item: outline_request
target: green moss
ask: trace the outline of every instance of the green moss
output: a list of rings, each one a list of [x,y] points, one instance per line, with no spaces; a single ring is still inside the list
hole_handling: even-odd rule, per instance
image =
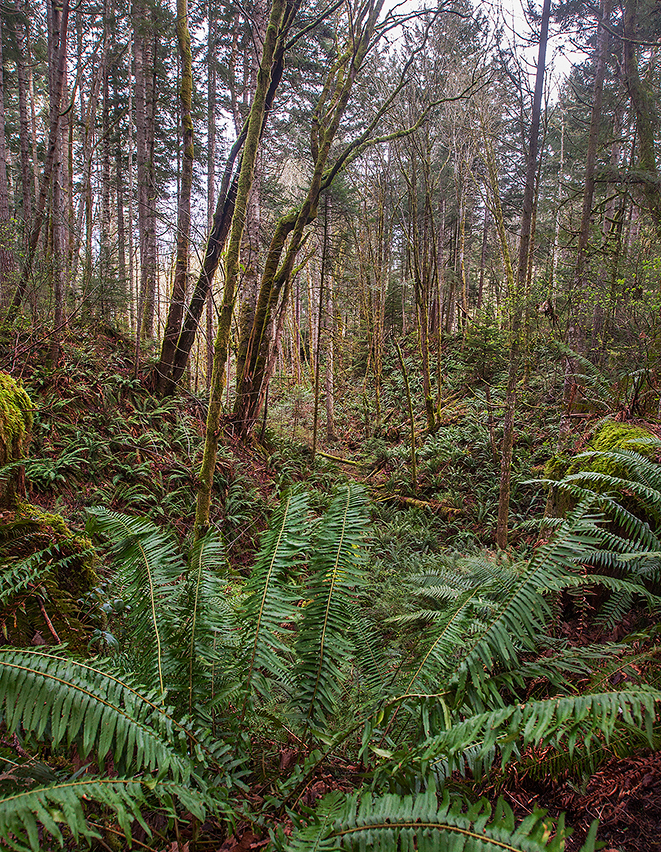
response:
[[[602,453],[608,453],[620,451],[632,451],[649,458],[655,457],[659,451],[659,447],[651,442],[652,435],[645,429],[639,426],[609,420],[605,422],[591,440],[586,448],[587,451],[592,450]],[[567,470],[567,474],[591,471],[605,474],[616,477],[626,477],[626,467],[615,459],[597,456],[574,460]]]
[[[604,454],[620,451],[632,451],[649,458],[655,458],[659,453],[659,444],[651,441],[654,436],[643,427],[607,420],[594,435],[583,452],[593,451]],[[616,459],[602,455],[578,457],[572,457],[565,455],[557,455],[547,461],[544,471],[544,478],[558,482],[572,474],[593,472],[620,478],[627,478],[627,470],[625,465]],[[562,517],[576,505],[576,499],[569,492],[552,486],[550,490],[546,510],[546,516]],[[592,482],[589,487],[596,492],[602,491],[602,485]]]
[[[605,422],[590,443],[590,448],[602,452],[609,452],[613,450],[629,450],[637,452],[647,457],[652,457],[659,449],[650,443],[651,433],[642,427],[610,420]]]
[[[32,425],[32,403],[26,391],[8,374],[0,372],[0,466],[19,459],[23,457],[26,443],[29,437]]]
[[[29,644],[38,633],[46,644],[52,644],[53,638],[42,611],[43,606],[62,641],[79,650],[86,649],[91,627],[85,605],[81,603],[100,582],[96,569],[97,557],[91,541],[88,537],[71,530],[63,517],[27,503],[21,503],[0,527],[0,563],[10,567],[29,558],[34,554],[44,553],[41,571],[33,589],[23,589],[0,610],[0,631],[4,640],[20,646]]]
[[[544,478],[559,481],[566,475],[571,464],[571,459],[567,456],[563,454],[559,454],[548,459],[544,466]]]

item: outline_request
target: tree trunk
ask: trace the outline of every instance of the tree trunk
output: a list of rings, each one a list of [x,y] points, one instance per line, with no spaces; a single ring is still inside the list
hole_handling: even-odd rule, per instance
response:
[[[14,19],[14,32],[17,50],[17,66],[19,117],[19,134],[22,194],[22,215],[25,234],[29,232],[32,216],[33,180],[34,175],[30,163],[30,132],[28,114],[28,72],[26,67],[27,57],[25,25],[22,19],[17,15]]]
[[[14,266],[14,259],[13,250],[14,236],[13,229],[10,224],[10,213],[6,165],[7,161],[7,153],[5,129],[4,90],[4,65],[2,61],[2,23],[0,19],[0,304],[4,305],[8,300]]]
[[[235,170],[235,162],[246,140],[248,122],[246,122],[241,133],[232,147],[228,156],[213,218],[213,224],[206,244],[202,266],[183,320],[167,388],[164,393],[169,394],[173,393],[186,368],[203,309],[212,287],[214,277],[230,230],[236,199],[241,164]],[[276,93],[281,80],[284,67],[285,39],[279,41],[275,51],[260,134],[260,139]],[[301,0],[287,0],[287,21],[293,21]],[[165,366],[159,365],[162,373]]]
[[[497,529],[497,546],[503,550],[507,544],[511,479],[511,467],[514,438],[514,429],[516,402],[516,387],[519,369],[522,314],[521,296],[525,289],[529,271],[529,260],[533,248],[531,237],[533,226],[539,133],[550,10],[550,0],[544,0],[542,13],[535,85],[533,100],[521,223],[517,276],[511,296],[510,343],[508,380],[505,404],[504,428],[501,452],[501,464]],[[500,239],[506,243],[506,237],[503,232]]]
[[[138,306],[138,324],[136,350],[136,363],[139,355],[139,338],[153,336],[155,294],[156,286],[156,261],[155,212],[153,208],[155,197],[153,150],[154,129],[153,124],[154,115],[153,90],[154,82],[153,59],[153,43],[150,39],[152,29],[143,0],[136,0],[133,7],[135,83],[135,108],[139,243],[140,251],[140,282]]]
[[[609,40],[608,27],[611,9],[611,0],[602,0],[600,14],[601,12],[597,40],[595,77],[593,91],[591,118],[586,159],[582,213],[578,242],[575,279],[575,284],[579,291],[579,297],[584,284],[583,280],[587,256],[595,182],[595,168],[601,117],[602,96],[606,65],[606,57]]]
[[[60,139],[60,117],[62,95],[66,71],[67,32],[69,15],[69,0],[64,0],[59,17],[59,40],[57,54],[53,57],[54,71],[49,116],[49,133],[48,144],[39,193],[34,213],[34,217],[19,282],[11,305],[12,311],[17,314],[25,295],[31,277],[37,246],[46,215],[46,207]]]
[[[265,37],[255,93],[249,116],[233,214],[231,231],[225,263],[225,279],[222,305],[214,351],[214,358],[204,450],[197,501],[195,524],[196,539],[202,536],[208,528],[212,487],[217,455],[222,397],[224,387],[227,352],[239,270],[239,257],[246,212],[264,120],[273,62],[286,10],[286,0],[273,0]]]
[[[182,148],[183,160],[182,164],[178,208],[177,253],[172,296],[163,342],[160,360],[155,377],[155,387],[157,392],[163,394],[167,389],[186,299],[188,268],[190,228],[190,212],[194,157],[194,143],[192,113],[192,96],[193,86],[191,40],[188,25],[188,7],[187,0],[177,0],[176,34],[181,61],[181,74],[180,97],[182,128]],[[162,372],[160,368],[162,364],[166,367]]]
[[[661,235],[661,194],[654,135],[655,117],[655,103],[641,80],[638,67],[636,38],[638,26],[638,0],[628,0],[624,5],[624,59],[625,83],[635,115],[636,131],[638,146],[639,178],[642,182],[643,188],[649,211],[658,234]]]

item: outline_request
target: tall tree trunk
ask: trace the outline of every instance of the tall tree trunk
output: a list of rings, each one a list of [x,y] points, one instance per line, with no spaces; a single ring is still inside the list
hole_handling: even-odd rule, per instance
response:
[[[208,0],[208,19],[207,90],[207,228],[210,235],[213,227],[213,200],[215,196],[216,125],[216,67],[214,5],[214,0]],[[213,295],[210,287],[206,301],[206,388],[210,388],[213,363]]]
[[[53,169],[51,216],[52,240],[53,250],[51,260],[51,270],[54,304],[54,326],[51,342],[51,356],[54,364],[58,361],[61,331],[65,323],[65,280],[66,272],[64,265],[66,254],[65,248],[64,217],[65,210],[63,184],[64,176],[63,160],[64,152],[64,140],[63,136],[64,122],[59,120]],[[64,102],[66,95],[66,68],[63,69],[61,78],[56,64],[61,40],[65,37],[61,30],[62,24],[62,12],[59,6],[51,0],[49,7],[50,28],[49,32],[50,82],[49,88],[51,101]]]
[[[133,43],[135,71],[135,108],[139,243],[140,249],[140,283],[138,309],[138,336],[151,337],[153,333],[156,282],[155,229],[155,187],[153,153],[154,73],[153,64],[154,60],[153,25],[148,16],[144,0],[134,0],[133,13],[134,38]],[[139,354],[136,350],[136,362]]]
[[[639,73],[636,41],[638,25],[638,0],[626,0],[624,7],[624,60],[625,82],[635,117],[638,146],[639,178],[642,182],[643,190],[651,216],[658,234],[661,235],[661,193],[654,135],[655,117],[655,103],[642,80]]]
[[[208,529],[212,486],[217,456],[219,436],[218,432],[225,377],[225,368],[239,269],[239,257],[247,206],[254,175],[255,166],[264,119],[273,61],[286,9],[286,0],[272,0],[270,15],[265,37],[255,93],[249,116],[245,143],[237,187],[236,200],[232,217],[232,226],[225,263],[225,279],[222,305],[214,352],[214,360],[204,450],[197,501],[195,527],[197,539]]]
[[[527,157],[526,174],[521,221],[517,275],[510,298],[510,349],[503,432],[496,541],[499,548],[504,549],[507,545],[511,479],[511,468],[514,439],[514,425],[516,405],[516,387],[519,369],[521,341],[522,309],[521,298],[526,286],[529,268],[529,260],[532,249],[531,237],[533,226],[539,133],[550,10],[550,0],[544,0],[541,22],[540,36]],[[507,238],[503,235],[500,242]]]
[[[606,64],[606,58],[609,39],[608,27],[611,9],[611,0],[602,0],[596,50],[596,63],[592,102],[591,118],[586,159],[581,222],[579,232],[576,265],[575,282],[580,292],[583,286],[583,279],[586,263],[592,213],[592,207],[595,184],[595,168],[601,119],[602,98]]]
[[[58,50],[54,57],[54,71],[49,116],[49,131],[48,144],[42,177],[25,258],[18,285],[11,306],[12,310],[17,312],[21,305],[31,277],[37,246],[46,215],[46,207],[60,139],[60,118],[62,95],[66,71],[67,34],[69,14],[69,0],[64,0],[59,17],[59,37]]]
[[[194,157],[194,142],[192,112],[192,101],[193,83],[191,41],[188,23],[188,7],[187,0],[177,0],[176,32],[181,64],[180,101],[182,129],[182,162],[178,209],[177,252],[172,297],[165,330],[160,360],[155,377],[155,386],[158,393],[164,393],[169,385],[169,378],[185,305],[187,287],[190,231],[190,212]]]
[[[321,192],[329,187],[344,161],[339,158],[327,172],[327,165],[331,149],[348,103],[355,80],[370,49],[379,14],[383,6],[383,0],[371,0],[362,6],[360,18],[355,22],[356,34],[351,43],[351,52],[347,52],[329,73],[315,110],[312,126],[311,145],[314,167],[306,198],[298,209],[282,217],[277,224],[266,256],[251,339],[253,344],[246,362],[244,385],[237,394],[241,409],[235,408],[234,415],[244,434],[248,434],[256,422],[271,377],[274,371],[290,293],[292,275],[298,253],[303,243],[306,228],[316,217]],[[273,337],[269,334],[270,328],[274,329]]]
[[[15,15],[13,23],[17,52],[17,66],[19,117],[19,134],[22,194],[22,211],[23,225],[26,236],[29,231],[32,215],[33,181],[34,175],[30,163],[30,131],[28,113],[29,96],[27,63],[26,26],[21,16]]]
[[[247,120],[240,134],[231,149],[227,158],[213,218],[213,224],[206,244],[201,270],[195,285],[191,299],[186,310],[174,357],[174,364],[170,376],[170,382],[166,392],[173,393],[186,368],[203,309],[212,287],[214,277],[230,230],[236,199],[241,166],[235,167],[236,161],[245,143],[248,125]],[[260,131],[260,139],[263,131],[282,77],[284,65],[285,40],[281,39],[274,54],[269,87],[266,95],[263,119]],[[293,21],[302,0],[287,0],[287,21]]]
[[[7,154],[5,127],[4,94],[4,65],[2,59],[2,23],[0,18],[0,304],[4,305],[8,300],[14,266],[13,243],[13,230],[10,225],[10,216],[7,171],[6,172]]]
[[[326,428],[326,439],[329,444],[336,440],[334,412],[334,353],[335,331],[334,284],[333,277],[331,273],[326,289],[327,295],[325,313],[326,349],[325,382]]]

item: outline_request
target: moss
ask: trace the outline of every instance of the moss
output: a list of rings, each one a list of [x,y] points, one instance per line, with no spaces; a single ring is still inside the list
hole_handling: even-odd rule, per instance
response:
[[[602,452],[608,452],[614,450],[631,450],[650,458],[659,450],[650,441],[651,433],[647,430],[638,426],[609,420],[605,422],[590,443],[590,448]]]
[[[6,373],[0,372],[0,466],[19,459],[23,457],[26,443],[29,437],[32,425],[32,403],[26,391],[10,376]]]
[[[609,420],[604,423],[588,444],[586,450],[592,450],[602,453],[607,453],[621,451],[632,451],[649,458],[655,457],[658,453],[658,447],[649,440],[653,437],[649,431],[639,426]],[[616,477],[626,477],[626,467],[613,458],[597,457],[587,458],[574,460],[567,470],[567,474],[583,472],[596,472]]]
[[[545,479],[550,479],[558,481],[562,479],[566,475],[571,464],[571,458],[563,454],[559,454],[548,459],[544,466],[544,471],[543,475]]]
[[[632,451],[649,458],[655,458],[659,452],[659,446],[650,440],[654,436],[644,427],[608,420],[602,425],[589,442],[584,451],[596,451],[600,453],[608,453],[619,451]],[[615,459],[602,456],[589,456],[578,458],[565,455],[556,455],[547,461],[544,470],[544,477],[558,482],[568,475],[586,472],[594,472],[621,478],[627,478],[627,468]],[[551,486],[545,512],[546,516],[561,517],[576,505],[576,499],[568,492]],[[600,491],[600,485],[592,482],[590,486],[594,491]]]
[[[0,612],[0,627],[4,640],[16,645],[53,643],[54,639],[43,613],[43,606],[60,639],[80,651],[86,648],[91,627],[83,600],[99,585],[99,578],[95,567],[97,559],[91,540],[86,536],[71,530],[62,516],[47,512],[31,504],[21,503],[14,514],[4,516],[5,522],[0,525],[0,563],[9,566],[27,559],[34,554],[46,551],[44,569],[38,572],[39,578],[32,588],[25,589],[13,597]]]

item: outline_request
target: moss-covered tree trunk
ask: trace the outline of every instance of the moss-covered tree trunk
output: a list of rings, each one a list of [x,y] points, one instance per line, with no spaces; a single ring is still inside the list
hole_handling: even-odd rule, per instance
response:
[[[383,0],[371,0],[362,7],[361,15],[354,23],[354,39],[330,70],[315,110],[312,126],[311,145],[314,168],[306,198],[298,209],[282,217],[277,225],[268,251],[263,273],[240,385],[237,389],[234,417],[243,434],[250,433],[258,417],[275,364],[275,358],[288,302],[292,275],[298,253],[303,243],[307,226],[316,218],[321,192],[329,186],[341,165],[338,161],[326,174],[330,151],[349,101],[354,82],[372,45],[377,20],[383,5]]]
[[[225,264],[225,280],[222,304],[214,350],[214,356],[206,430],[205,444],[197,500],[195,528],[197,538],[208,529],[212,486],[217,456],[222,397],[225,380],[225,370],[231,325],[238,280],[240,250],[249,196],[252,185],[271,76],[271,69],[287,5],[285,0],[273,0],[265,36],[255,93],[249,116],[246,139],[241,163],[231,229]]]
[[[182,162],[180,188],[178,204],[177,253],[172,295],[159,364],[157,365],[154,384],[157,391],[162,394],[167,392],[184,310],[186,298],[189,253],[191,192],[192,188],[194,156],[194,131],[192,117],[192,99],[193,85],[191,40],[188,23],[188,0],[177,0],[176,33],[181,62],[180,102],[182,126]]]
[[[656,105],[653,97],[640,77],[638,63],[636,38],[638,37],[638,0],[628,0],[624,5],[624,27],[625,37],[623,42],[625,81],[635,116],[638,153],[639,173],[635,176],[641,181],[650,214],[653,220],[658,234],[661,234],[661,188],[657,162],[656,149],[654,136],[655,110]]]

